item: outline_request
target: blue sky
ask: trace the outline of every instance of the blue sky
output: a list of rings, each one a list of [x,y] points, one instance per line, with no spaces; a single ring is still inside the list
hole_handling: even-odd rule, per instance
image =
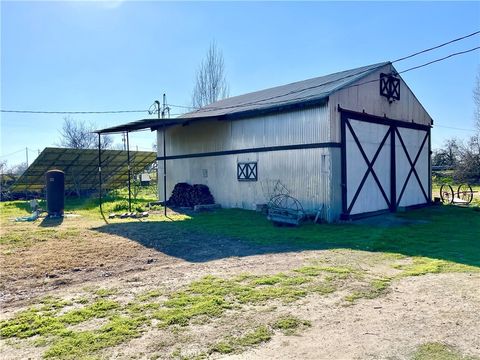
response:
[[[189,106],[196,69],[213,39],[223,51],[231,96],[360,66],[395,59],[480,29],[480,2],[184,2],[180,3],[124,1],[106,2],[11,2],[1,1],[1,109],[87,111],[146,109],[165,92],[169,103]],[[403,77],[435,121],[432,146],[437,147],[448,137],[466,138],[470,132],[446,128],[473,129],[472,89],[480,66],[480,52],[477,51],[407,73]],[[25,160],[24,151],[10,156],[4,156],[28,146],[34,151],[56,144],[64,115],[30,115],[1,113],[1,155],[11,164]],[[480,45],[480,35],[395,65],[398,71],[456,52]],[[72,117],[96,123],[99,128],[147,117],[141,113],[115,115],[76,115]],[[144,132],[131,135],[131,144],[140,149],[150,149],[155,140],[154,133]],[[172,108],[174,114],[182,110]]]

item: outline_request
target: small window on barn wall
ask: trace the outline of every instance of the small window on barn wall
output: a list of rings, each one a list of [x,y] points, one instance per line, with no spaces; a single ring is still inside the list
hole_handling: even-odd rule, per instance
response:
[[[380,95],[386,97],[391,104],[395,100],[400,100],[400,79],[391,74],[387,74],[381,73],[380,76]]]
[[[257,171],[258,167],[257,166],[257,162],[244,162],[240,163],[237,163],[237,179],[240,181],[256,181],[258,180]]]

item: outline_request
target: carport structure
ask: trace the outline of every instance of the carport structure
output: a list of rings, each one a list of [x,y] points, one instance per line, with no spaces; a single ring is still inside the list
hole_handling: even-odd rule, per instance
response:
[[[155,162],[156,156],[155,152],[141,151],[130,151],[102,149],[98,153],[96,149],[56,148],[46,147],[16,182],[9,189],[15,192],[42,192],[45,186],[45,173],[50,170],[62,170],[65,174],[65,190],[72,193],[80,193],[96,191],[98,184],[98,164],[100,159],[104,173],[102,187],[111,190],[125,186],[129,179],[128,167],[133,165],[134,171],[142,171]]]
[[[142,131],[146,129],[153,131],[162,130],[165,137],[165,129],[169,126],[181,124],[185,124],[185,121],[178,119],[141,119],[133,122],[121,125],[98,130],[94,132],[98,135],[98,183],[100,203],[100,210],[102,206],[102,190],[103,186],[102,167],[101,135],[120,134],[124,134],[126,139],[127,168],[129,212],[131,212],[131,155],[129,139],[129,133],[132,132]],[[167,194],[165,190],[163,195],[164,205],[164,215],[167,216],[167,209],[166,205],[167,199]],[[163,172],[163,181],[166,185],[166,164],[164,161]],[[166,155],[166,149],[164,145],[163,149],[164,159]],[[155,155],[151,161],[155,161]],[[165,185],[163,189],[167,189]],[[158,102],[155,103],[159,106]]]

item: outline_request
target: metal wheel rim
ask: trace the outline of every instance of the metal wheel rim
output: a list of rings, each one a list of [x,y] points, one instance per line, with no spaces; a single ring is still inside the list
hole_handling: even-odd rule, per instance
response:
[[[449,185],[444,184],[444,185],[441,186],[440,191],[440,196],[443,204],[449,204],[453,203],[454,196],[454,192],[452,187]]]
[[[473,199],[473,191],[470,185],[468,184],[462,184],[458,187],[457,192],[457,194],[458,198],[467,202],[467,204],[470,204]]]

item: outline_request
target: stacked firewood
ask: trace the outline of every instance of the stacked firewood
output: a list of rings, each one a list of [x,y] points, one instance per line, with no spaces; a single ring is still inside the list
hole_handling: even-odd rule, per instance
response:
[[[167,202],[168,206],[175,207],[194,207],[195,205],[199,205],[214,204],[214,199],[207,185],[199,184],[191,185],[187,183],[177,183],[174,188],[171,196]]]

